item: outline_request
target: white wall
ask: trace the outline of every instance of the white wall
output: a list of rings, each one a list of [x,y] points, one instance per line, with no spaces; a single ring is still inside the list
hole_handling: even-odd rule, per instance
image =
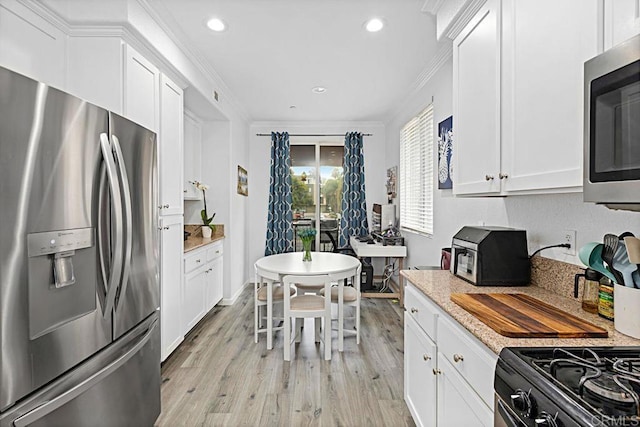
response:
[[[530,253],[541,247],[562,242],[565,229],[577,230],[577,248],[590,241],[602,241],[602,236],[607,232],[618,234],[628,230],[640,235],[640,213],[611,211],[604,207],[582,202],[582,193],[523,196],[464,198],[453,197],[450,190],[437,190],[437,179],[434,175],[434,234],[431,238],[404,231],[408,252],[407,267],[419,265],[439,265],[441,248],[450,246],[453,235],[464,225],[500,225],[526,229]],[[427,106],[433,97],[435,137],[437,141],[437,123],[452,115],[452,62],[450,58],[422,89],[408,99],[402,109],[386,127],[386,167],[397,165],[399,157],[399,133],[402,126],[413,116]],[[565,255],[561,249],[542,252],[547,257],[580,265],[578,257]],[[434,161],[437,162],[437,147],[434,147]],[[456,121],[453,117],[455,151],[455,131]],[[575,108],[582,108],[579,98]]]
[[[256,132],[269,134],[273,131],[282,132],[309,134],[344,134],[351,131],[356,131],[373,134],[364,137],[365,183],[368,211],[370,216],[372,203],[386,203],[385,181],[386,177],[385,158],[385,130],[383,124],[375,122],[288,122],[265,123],[258,122],[252,124],[250,128],[249,163],[248,176],[249,180],[249,192],[247,216],[247,267],[251,278],[253,274],[253,265],[255,261],[264,255],[266,231],[270,166],[270,148],[271,140],[269,136],[256,136]]]

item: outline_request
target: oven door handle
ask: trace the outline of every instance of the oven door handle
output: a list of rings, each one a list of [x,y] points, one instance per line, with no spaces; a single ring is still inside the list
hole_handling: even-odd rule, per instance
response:
[[[501,399],[497,398],[496,403],[497,410],[495,416],[496,418],[495,423],[495,427],[526,427],[526,424],[519,420],[511,410]]]

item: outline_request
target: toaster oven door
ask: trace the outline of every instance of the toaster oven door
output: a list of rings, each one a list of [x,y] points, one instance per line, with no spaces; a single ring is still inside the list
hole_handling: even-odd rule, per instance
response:
[[[452,247],[453,269],[453,274],[476,285],[477,282],[477,270],[478,264],[477,253],[475,250],[461,246],[453,245]]]

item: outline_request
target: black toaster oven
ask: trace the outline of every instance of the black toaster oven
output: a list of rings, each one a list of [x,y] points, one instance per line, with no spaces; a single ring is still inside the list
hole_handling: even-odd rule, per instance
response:
[[[451,273],[477,286],[523,286],[529,284],[531,274],[530,261],[527,248],[526,231],[503,227],[489,226],[465,226],[453,237],[452,242]]]

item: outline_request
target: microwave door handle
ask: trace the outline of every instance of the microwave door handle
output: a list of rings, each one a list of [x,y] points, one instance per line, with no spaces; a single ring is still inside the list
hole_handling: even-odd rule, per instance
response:
[[[100,144],[109,185],[111,193],[111,202],[115,209],[113,209],[112,227],[115,229],[111,270],[108,281],[107,295],[106,296],[103,317],[109,316],[113,308],[119,281],[121,277],[122,269],[123,246],[121,241],[123,234],[123,220],[122,216],[120,187],[117,176],[117,172],[112,150],[107,135],[103,132],[100,136]]]
[[[118,138],[112,134],[112,145],[116,160],[116,164],[119,174],[120,185],[121,184],[124,218],[124,246],[123,269],[121,288],[119,294],[119,299],[116,305],[116,310],[120,307],[121,301],[124,297],[130,273],[132,246],[132,208],[131,195],[128,177],[126,170],[124,159]]]

